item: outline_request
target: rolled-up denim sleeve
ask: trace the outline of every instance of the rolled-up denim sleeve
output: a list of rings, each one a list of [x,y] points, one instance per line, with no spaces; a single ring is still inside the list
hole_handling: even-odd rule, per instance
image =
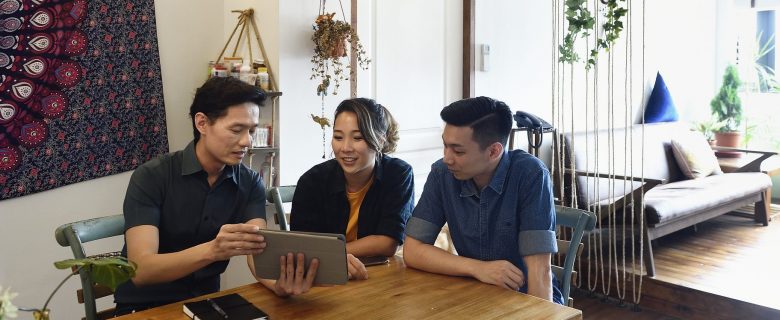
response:
[[[530,179],[526,179],[522,180],[520,188],[522,196],[518,204],[518,221],[520,221],[518,233],[518,246],[519,254],[523,256],[545,253],[553,253],[557,252],[557,243],[555,233],[555,214],[552,193],[552,185],[548,170],[540,165],[536,172],[529,173]]]
[[[406,235],[426,244],[433,244],[446,221],[443,208],[442,199],[441,176],[434,163],[432,167],[427,179],[420,199],[413,211],[412,216],[409,220],[406,227]]]
[[[553,253],[557,252],[557,243],[555,233],[554,231],[546,230],[530,230],[519,232],[518,241],[518,249],[521,256],[525,256],[544,253]]]

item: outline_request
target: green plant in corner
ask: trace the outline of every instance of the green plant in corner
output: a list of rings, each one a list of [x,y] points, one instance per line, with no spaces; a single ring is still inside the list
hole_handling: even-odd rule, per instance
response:
[[[132,278],[135,274],[137,266],[134,262],[129,261],[124,257],[119,256],[117,257],[103,257],[76,259],[70,259],[54,262],[55,267],[59,269],[69,269],[74,270],[66,277],[61,281],[48,297],[42,308],[38,309],[28,309],[24,311],[32,311],[33,315],[36,320],[49,320],[49,313],[48,304],[56,293],[68,279],[77,274],[83,269],[88,270],[92,281],[105,286],[115,291],[116,287]]]
[[[718,94],[711,100],[711,109],[719,122],[725,122],[725,125],[718,131],[723,132],[735,132],[739,131],[739,127],[742,120],[742,108],[741,101],[738,95],[738,90],[741,84],[737,70],[735,66],[729,65],[726,69],[723,78],[723,82]]]
[[[699,122],[695,122],[693,125],[693,129],[702,133],[707,140],[710,141],[714,140],[714,132],[718,131],[726,125],[726,121],[719,121],[714,116],[710,119],[705,121]]]
[[[742,70],[748,73],[748,78],[745,82],[748,91],[759,92],[776,92],[780,91],[780,82],[778,82],[774,69],[763,63],[762,58],[771,52],[775,49],[775,34],[772,34],[762,45],[763,32],[759,32],[755,39],[756,47],[751,54],[751,61],[747,61],[748,70]]]
[[[320,14],[315,21],[314,32],[312,39],[315,45],[314,54],[311,61],[314,65],[310,79],[319,79],[320,82],[317,87],[317,95],[326,95],[331,84],[334,85],[332,93],[336,95],[341,82],[347,79],[347,74],[344,69],[345,67],[342,57],[346,57],[346,43],[348,42],[355,46],[356,56],[360,67],[365,70],[370,62],[356,32],[348,22],[333,19],[335,13],[328,14]]]

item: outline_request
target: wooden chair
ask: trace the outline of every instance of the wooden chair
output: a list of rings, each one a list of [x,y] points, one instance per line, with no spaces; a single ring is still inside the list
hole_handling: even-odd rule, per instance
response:
[[[286,214],[283,207],[283,203],[288,203],[292,201],[296,186],[294,184],[289,186],[281,186],[275,187],[268,189],[267,194],[267,201],[274,204],[276,213],[275,218],[280,230],[289,231],[289,226]]]
[[[560,206],[556,205],[556,224],[561,227],[566,227],[571,228],[571,236],[569,240],[558,240],[558,256],[563,259],[562,266],[552,265],[552,272],[560,282],[562,294],[564,300],[568,306],[573,307],[573,299],[570,298],[571,286],[576,280],[577,272],[573,270],[575,259],[579,256],[583,249],[582,238],[586,231],[591,231],[595,227],[596,219],[594,214],[584,210]]]
[[[114,215],[75,222],[62,225],[55,230],[55,238],[60,245],[64,247],[69,246],[73,252],[74,258],[78,259],[87,257],[82,244],[90,241],[119,236],[124,234],[124,219],[123,215]],[[85,269],[81,269],[79,273],[82,285],[82,289],[77,290],[77,296],[78,302],[84,304],[86,320],[107,319],[113,317],[114,311],[114,307],[97,313],[96,306],[96,299],[114,294],[108,287],[93,283],[90,279],[89,271]],[[112,256],[120,255],[119,251],[91,256],[93,257]]]

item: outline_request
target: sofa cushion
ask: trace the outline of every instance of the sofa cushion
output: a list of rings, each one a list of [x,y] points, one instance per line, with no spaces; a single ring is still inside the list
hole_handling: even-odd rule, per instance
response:
[[[722,174],[717,158],[705,138],[700,132],[692,131],[672,139],[672,149],[675,159],[683,174],[690,179],[702,178],[714,174]]]
[[[667,222],[687,215],[718,207],[731,201],[753,195],[772,186],[771,178],[763,173],[728,173],[719,175],[713,175],[699,179],[685,180],[657,186],[646,193],[645,198],[647,221],[651,225]]]
[[[644,112],[644,123],[670,122],[674,122],[679,119],[675,106],[668,88],[659,71],[656,77],[655,83]]]
[[[671,140],[689,131],[688,125],[677,122],[664,122],[621,128],[604,129],[596,132],[577,132],[564,134],[567,156],[573,156],[573,165],[568,157],[565,165],[569,168],[573,167],[580,171],[593,172],[638,177],[642,176],[672,182],[686,179],[676,162],[672,153]],[[618,198],[637,188],[642,184],[623,181],[612,181],[606,178],[597,178],[578,176],[576,186],[577,197],[580,205],[586,207],[610,198]]]

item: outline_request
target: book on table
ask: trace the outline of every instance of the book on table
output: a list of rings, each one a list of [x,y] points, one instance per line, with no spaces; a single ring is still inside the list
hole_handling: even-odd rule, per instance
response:
[[[268,315],[263,311],[248,301],[237,293],[191,302],[184,303],[183,310],[186,315],[195,320],[207,320],[230,319],[242,320],[265,319],[269,319]]]

